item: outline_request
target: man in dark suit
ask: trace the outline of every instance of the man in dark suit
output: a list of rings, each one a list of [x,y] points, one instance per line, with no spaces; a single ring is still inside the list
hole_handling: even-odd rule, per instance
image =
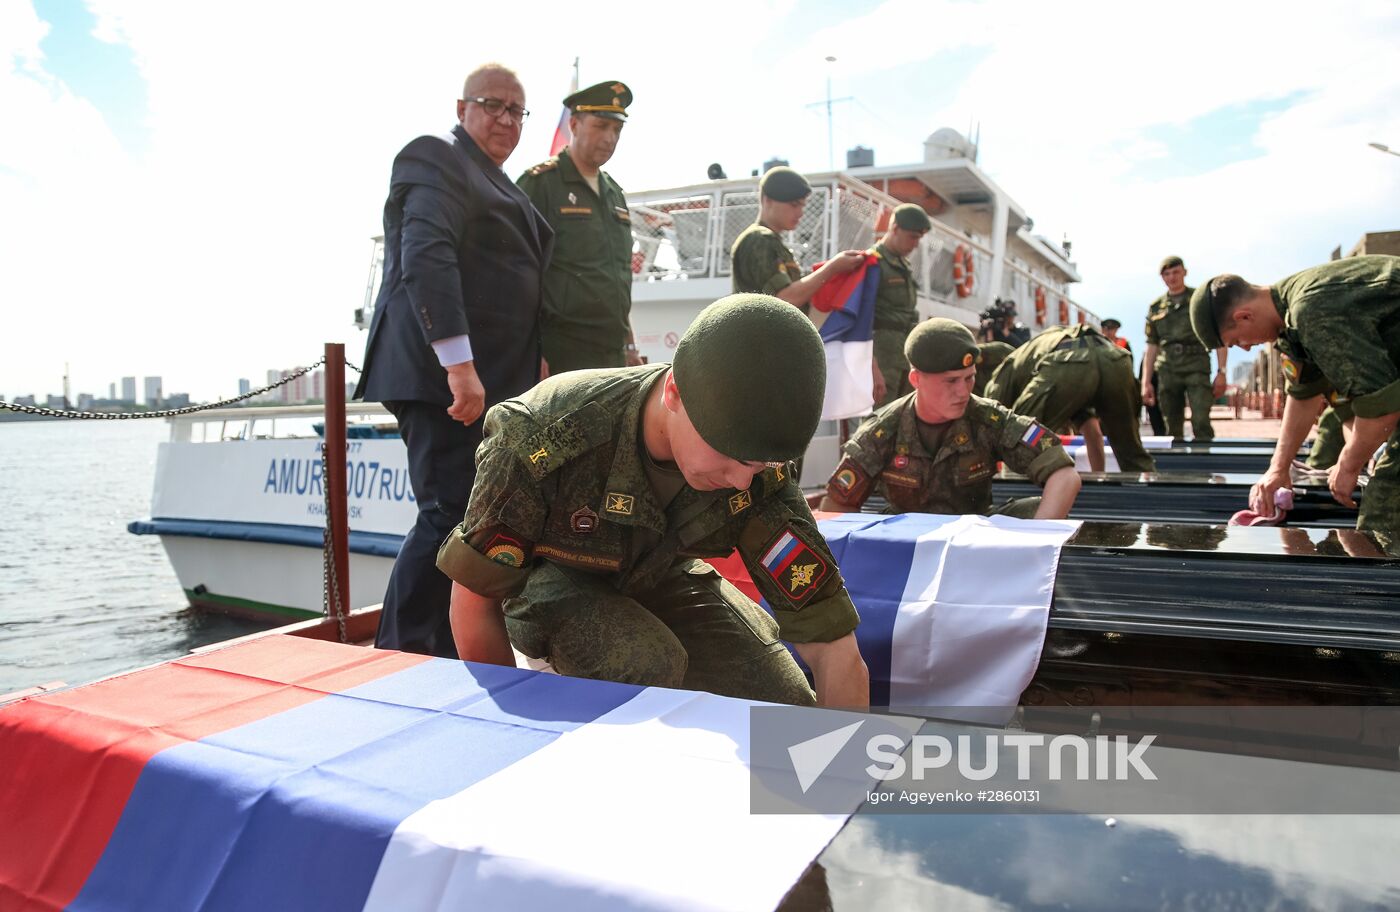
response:
[[[357,397],[382,402],[396,417],[409,454],[409,474],[420,512],[399,553],[386,591],[376,646],[445,657],[456,657],[448,616],[451,581],[434,566],[438,547],[465,512],[475,475],[475,451],[482,438],[481,416],[490,405],[522,394],[539,381],[541,278],[548,261],[553,233],[528,199],[500,169],[519,141],[526,112],[524,90],[513,71],[492,63],[470,73],[457,106],[458,124],[448,136],[419,136],[395,158],[384,214],[384,274],[370,330]]]

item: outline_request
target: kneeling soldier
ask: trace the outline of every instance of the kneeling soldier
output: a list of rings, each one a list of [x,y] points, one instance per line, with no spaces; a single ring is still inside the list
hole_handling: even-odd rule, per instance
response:
[[[816,677],[815,701],[829,706],[865,706],[869,699],[868,674],[852,634],[860,619],[787,463],[804,453],[819,422],[825,384],[825,355],[816,329],[797,309],[767,295],[743,294],[723,299],[702,311],[678,344],[673,364],[578,372],[558,376],[488,412],[475,485],[464,521],[443,544],[437,564],[454,582],[450,623],[462,659],[513,665],[512,644],[529,657],[546,658],[563,674],[656,686],[680,687],[763,701],[811,705],[815,694],[780,638],[790,641]],[[728,555],[737,548],[777,622],[699,558]]]
[[[979,349],[970,331],[954,320],[939,318],[921,323],[910,335],[906,347],[914,391],[877,411],[846,444],[844,457],[829,481],[821,509],[845,512],[857,510],[876,489],[889,503],[889,511],[956,514],[997,512],[1024,518],[1065,518],[1077,495],[1081,482],[1057,435],[1035,421],[1015,414],[995,402],[972,395]],[[994,511],[992,507],[992,479],[999,461],[1014,471],[1025,474],[1044,489],[1043,497],[1014,500]]]
[[[1021,415],[1030,417],[1059,432],[1072,424],[1080,429],[1090,446],[1090,460],[1093,471],[1104,471],[1105,464],[1100,428],[1109,435],[1119,467],[1125,472],[1154,472],[1156,464],[1143,447],[1137,423],[1140,406],[1132,356],[1090,325],[1050,328],[1011,353],[989,381],[984,394]]]

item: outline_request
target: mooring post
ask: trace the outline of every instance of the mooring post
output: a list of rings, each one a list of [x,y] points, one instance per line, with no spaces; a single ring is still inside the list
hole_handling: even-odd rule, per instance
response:
[[[324,385],[325,421],[324,445],[327,449],[327,489],[329,493],[330,521],[335,578],[338,588],[340,609],[348,615],[351,605],[349,580],[347,460],[344,345],[339,343],[325,343],[325,381]],[[335,617],[334,604],[327,604],[327,616]]]

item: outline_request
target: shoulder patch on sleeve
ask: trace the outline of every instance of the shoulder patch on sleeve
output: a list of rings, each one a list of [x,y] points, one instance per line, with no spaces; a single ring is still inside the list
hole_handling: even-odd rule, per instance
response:
[[[827,494],[834,500],[846,506],[863,503],[871,482],[871,474],[858,462],[848,455],[839,465],[829,480],[827,486]]]
[[[808,545],[794,526],[787,526],[760,552],[759,563],[782,594],[794,608],[800,608],[820,587],[832,571],[831,565],[819,550]]]
[[[581,408],[561,418],[534,434],[521,440],[514,447],[517,457],[525,464],[533,478],[542,479],[572,460],[602,444],[611,437],[611,422],[605,411],[595,402],[591,402]]]

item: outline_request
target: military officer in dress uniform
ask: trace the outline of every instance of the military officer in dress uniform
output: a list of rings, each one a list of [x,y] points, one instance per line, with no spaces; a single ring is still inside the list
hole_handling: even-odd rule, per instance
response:
[[[556,376],[488,412],[476,483],[464,520],[442,546],[437,564],[454,582],[450,619],[461,658],[513,665],[512,645],[529,657],[546,658],[563,674],[657,686],[681,687],[758,700],[811,705],[814,691],[780,640],[788,640],[814,673],[816,703],[858,707],[869,703],[868,673],[852,635],[860,619],[788,464],[805,450],[819,421],[825,385],[824,349],[814,326],[792,306],[765,295],[734,295],[705,308],[676,347],[674,363]],[[777,621],[727,582],[702,558],[728,556],[736,546]]]
[[[1145,331],[1147,343],[1143,359],[1140,397],[1148,407],[1159,401],[1167,432],[1177,441],[1184,440],[1185,407],[1189,401],[1194,441],[1209,442],[1214,436],[1209,417],[1211,404],[1226,388],[1227,348],[1216,348],[1218,370],[1212,382],[1209,370],[1209,355],[1192,331],[1188,304],[1194,290],[1185,284],[1186,269],[1180,256],[1169,256],[1160,263],[1159,272],[1168,292],[1149,304]],[[1152,382],[1154,375],[1160,380],[1155,391]]]
[[[998,512],[1023,518],[1065,518],[1079,492],[1080,480],[1057,435],[1033,419],[1017,415],[996,402],[971,395],[979,349],[970,331],[954,320],[938,318],[917,325],[905,345],[914,391],[877,411],[846,444],[843,459],[829,480],[821,509],[845,512],[857,511],[871,493],[877,491],[887,500],[889,512],[920,512],[954,514]],[[998,461],[1043,487],[1043,497],[1022,498],[993,510],[991,487]]]
[[[927,214],[920,206],[906,203],[895,208],[886,234],[870,251],[879,260],[880,276],[875,302],[873,348],[877,381],[875,400],[877,407],[909,393],[912,389],[908,380],[909,365],[904,354],[904,344],[917,322],[917,287],[908,258],[932,226]]]
[[[634,96],[622,82],[608,81],[573,93],[562,102],[570,111],[571,143],[559,154],[527,170],[517,182],[555,232],[553,255],[543,281],[544,300],[541,326],[543,354],[551,372],[642,364],[630,326],[633,240],[628,206],[622,189],[603,168],[615,151]]]
[[[864,262],[864,251],[849,250],[839,253],[810,275],[805,276],[780,234],[795,229],[799,223],[812,187],[802,175],[789,167],[778,166],[765,173],[760,182],[760,208],[758,220],[739,234],[730,249],[733,292],[753,292],[775,296],[806,311],[808,302],[831,277],[854,270]]]
[[[1091,470],[1104,471],[1103,432],[1109,436],[1120,468],[1128,472],[1155,472],[1155,463],[1142,444],[1138,426],[1139,403],[1131,356],[1089,324],[1050,328],[1009,354],[987,385],[985,395],[1021,415],[1032,418],[1059,432],[1072,426],[1084,434],[1089,448]]]
[[[1270,469],[1251,490],[1250,508],[1266,517],[1274,514],[1274,491],[1291,486],[1291,464],[1325,401],[1332,402],[1351,430],[1328,477],[1331,494],[1345,506],[1353,506],[1358,476],[1383,442],[1387,444],[1384,455],[1377,461],[1360,505],[1357,528],[1394,534],[1400,519],[1400,366],[1400,257],[1371,255],[1340,259],[1299,272],[1270,286],[1255,286],[1236,275],[1219,275],[1195,291],[1189,306],[1194,330],[1206,347],[1237,345],[1244,349],[1273,341],[1283,357],[1288,397]]]

